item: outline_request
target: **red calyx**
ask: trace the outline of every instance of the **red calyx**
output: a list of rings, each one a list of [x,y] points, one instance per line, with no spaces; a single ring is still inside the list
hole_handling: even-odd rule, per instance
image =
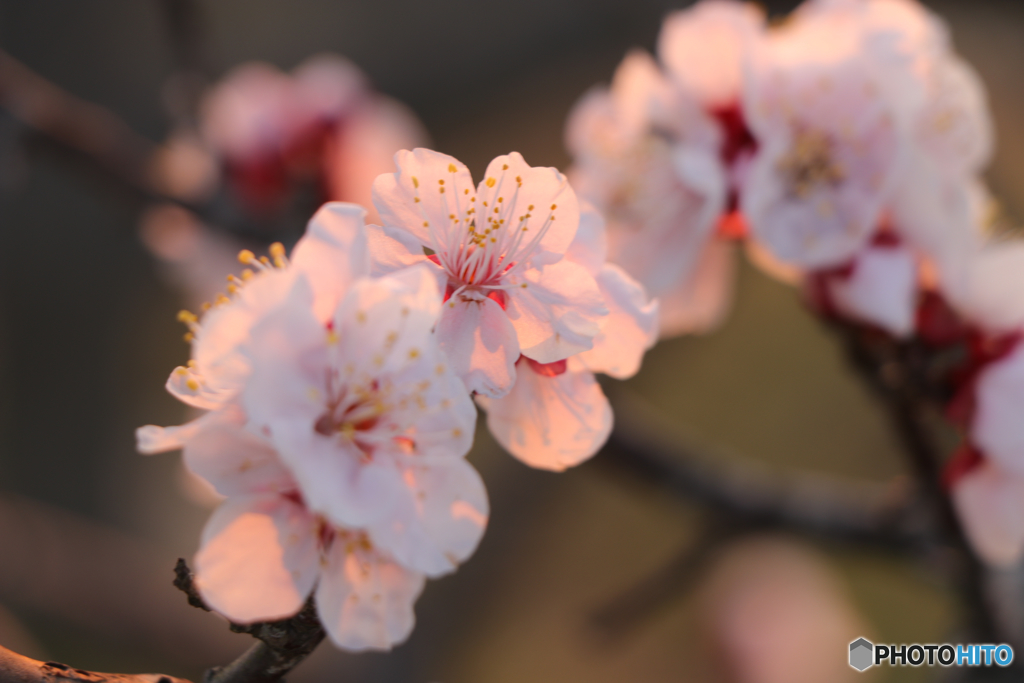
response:
[[[546,377],[554,377],[565,373],[567,369],[567,360],[564,359],[550,363],[543,364],[524,356],[531,369],[539,375]]]

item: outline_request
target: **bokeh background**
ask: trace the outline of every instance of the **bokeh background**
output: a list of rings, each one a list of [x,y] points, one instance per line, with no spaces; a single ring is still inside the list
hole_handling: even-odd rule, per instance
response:
[[[192,557],[208,510],[188,497],[178,454],[144,458],[135,453],[133,431],[139,424],[178,424],[186,415],[161,388],[169,370],[188,357],[175,316],[183,301],[137,238],[141,204],[110,178],[95,169],[17,146],[13,119],[0,113],[0,643],[29,655],[98,670],[163,672],[200,680],[202,669],[231,659],[250,644],[212,615],[190,608],[170,583],[176,557]],[[698,536],[707,516],[699,507],[638,484],[596,460],[561,475],[532,471],[501,452],[481,429],[471,459],[486,479],[492,502],[491,525],[477,554],[454,575],[429,584],[417,608],[418,626],[410,640],[390,654],[345,655],[326,644],[288,680],[441,683],[747,681],[729,643],[766,662],[800,642],[804,652],[761,682],[847,680],[846,643],[861,634],[879,642],[944,642],[957,632],[958,604],[937,573],[902,556],[777,536],[738,538],[671,586],[658,608],[613,635],[594,627],[593,616],[629,589],[669,566]],[[201,3],[205,61],[215,77],[244,60],[263,59],[286,69],[325,49],[345,55],[365,70],[379,90],[406,103],[422,118],[437,148],[481,171],[493,156],[517,149],[534,165],[568,166],[562,127],[572,103],[591,85],[606,81],[629,47],[653,48],[662,16],[685,3],[656,0],[413,1],[209,0]],[[659,344],[629,386],[688,435],[785,470],[821,471],[880,482],[901,474],[904,463],[879,407],[845,365],[836,342],[803,308],[794,291],[743,265],[734,312],[718,333]],[[109,108],[154,142],[166,136],[170,122],[160,95],[174,63],[161,5],[152,0],[1,0],[0,47],[69,92]],[[950,20],[957,49],[979,70],[988,88],[999,141],[989,180],[1012,220],[1024,210],[1024,5],[1015,0],[927,3]],[[872,680],[924,680],[925,670],[878,671]],[[770,12],[784,13],[793,3],[772,2]]]

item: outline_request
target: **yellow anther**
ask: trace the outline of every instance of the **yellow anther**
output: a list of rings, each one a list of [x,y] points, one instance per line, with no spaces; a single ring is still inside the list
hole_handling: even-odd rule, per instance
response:
[[[445,182],[443,179],[439,179],[439,185],[444,185],[444,181]]]
[[[485,183],[487,187],[492,187],[496,184],[496,180],[492,177],[486,179],[486,183]]]
[[[444,186],[439,188],[439,193],[442,194],[444,194],[445,190]]]
[[[199,382],[194,379],[189,379],[186,383],[187,388],[192,391],[198,391],[200,387]]]
[[[551,208],[552,211],[556,209],[557,207],[557,205],[556,204],[552,204],[550,208]]]
[[[519,286],[521,286],[521,288],[526,289],[528,285],[526,284],[528,283],[523,283]]]
[[[462,435],[462,430],[457,428],[456,428],[452,430],[452,436],[455,438],[460,438]]]
[[[188,367],[194,369],[198,366],[195,360],[191,359],[190,359],[187,364]]]
[[[464,194],[468,195],[469,194],[469,190],[468,188],[464,190]]]
[[[181,310],[177,315],[177,321],[188,324],[195,323],[197,320],[197,316],[189,311],[187,310]]]
[[[417,178],[413,176],[411,179],[413,184],[414,188],[418,188],[419,187],[419,183]]]
[[[521,176],[516,176],[516,179],[517,183],[521,185],[522,183],[522,181]]]
[[[194,337],[193,333],[189,332],[190,333],[186,333],[183,337],[184,341],[189,342],[189,343],[193,341]]]
[[[499,197],[498,200],[499,203],[503,202],[503,197]]]
[[[414,201],[415,203],[419,203],[421,201],[419,197],[414,197]]]
[[[201,306],[201,310],[204,312],[210,310],[211,307],[212,309],[212,304],[208,302],[204,302]]]
[[[456,215],[454,214],[450,214],[449,217],[451,219],[456,219]]]
[[[251,279],[254,275],[253,271],[249,269],[244,269],[241,274],[241,278],[243,281],[247,281]]]
[[[418,357],[419,357],[420,353],[419,349],[413,348],[409,350],[408,354],[410,359],[414,359]]]
[[[180,376],[187,376],[188,374],[188,369],[180,366],[175,369],[175,374],[179,375]]]
[[[457,172],[457,168],[454,164],[450,163],[448,167],[448,171],[452,173],[453,173]]]
[[[230,299],[226,296],[223,294],[219,294],[216,300],[217,305],[218,304],[223,304],[230,303]]]
[[[506,164],[503,165],[503,170],[508,170],[509,166]]]
[[[270,259],[266,256],[262,256],[259,258],[259,262],[263,264],[265,266],[269,266],[272,264],[271,263]]]
[[[228,285],[226,289],[229,294],[234,294],[236,293],[238,289],[236,285],[232,283]]]
[[[499,208],[497,207],[494,208],[494,213],[499,213]]]
[[[429,226],[429,222],[425,221],[424,220],[423,227],[427,227]]]
[[[534,208],[534,204],[533,206],[532,204],[528,206],[528,211],[532,211]]]
[[[250,264],[255,260],[255,255],[250,250],[244,249],[239,252],[238,257],[239,262],[243,264]]]

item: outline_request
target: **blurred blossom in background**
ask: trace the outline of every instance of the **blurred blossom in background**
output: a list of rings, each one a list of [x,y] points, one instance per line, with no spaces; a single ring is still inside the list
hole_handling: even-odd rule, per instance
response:
[[[518,150],[530,165],[567,168],[579,152],[566,119],[594,84],[608,84],[623,57],[636,47],[653,53],[664,16],[684,3],[609,0],[501,3],[329,2],[198,2],[199,43],[185,79],[167,3],[120,0],[0,0],[0,49],[73,95],[110,109],[157,147],[150,180],[179,203],[142,202],[109,174],[55,151],[0,108],[0,514],[0,643],[27,655],[110,671],[161,670],[198,680],[204,668],[226,662],[250,644],[215,616],[192,609],[170,585],[175,558],[192,557],[215,494],[182,468],[179,457],[141,458],[135,452],[133,429],[142,423],[177,424],[190,417],[162,388],[167,371],[189,357],[175,313],[215,298],[242,247],[264,252],[269,241],[294,242],[317,206],[328,199],[358,202],[373,211],[368,192],[377,173],[392,172],[394,151],[426,144],[481,171],[493,157]],[[945,642],[958,622],[953,594],[928,567],[877,551],[751,534],[723,543],[707,562],[679,571],[659,608],[615,631],[601,630],[594,616],[701,540],[702,509],[644,488],[594,460],[557,476],[528,468],[504,453],[483,428],[468,458],[487,482],[492,519],[478,552],[456,575],[429,583],[416,607],[417,627],[408,641],[388,654],[348,654],[323,646],[288,680],[441,681],[445,683],[545,681],[693,681],[751,683],[850,680],[845,644],[859,636],[890,643]],[[732,245],[712,240],[693,269],[708,276],[702,300],[678,305],[672,333],[718,326],[713,335],[670,338],[649,352],[639,373],[626,384],[684,432],[784,471],[822,472],[881,482],[903,473],[904,462],[880,408],[792,288],[731,257]],[[987,88],[997,136],[988,180],[1007,225],[1024,216],[1024,39],[1024,6],[999,0],[959,3],[925,3],[948,20],[957,51],[976,69]],[[884,680],[925,680],[926,670],[908,668],[874,675]],[[229,196],[213,215],[197,216],[187,205]],[[1012,566],[999,579],[1020,593],[1024,580]],[[770,2],[770,16],[790,11],[795,3]],[[583,185],[607,180],[572,176]],[[704,105],[718,104],[712,87]],[[723,190],[716,213],[730,201]]]

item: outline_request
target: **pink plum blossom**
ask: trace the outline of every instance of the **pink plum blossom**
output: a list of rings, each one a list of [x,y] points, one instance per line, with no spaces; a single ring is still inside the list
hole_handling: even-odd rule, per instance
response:
[[[367,274],[369,265],[363,228],[365,212],[360,206],[332,202],[320,209],[311,220],[304,235],[295,246],[290,261],[284,257],[284,249],[279,245],[272,248],[273,258],[256,259],[251,252],[243,251],[238,258],[249,266],[240,277],[229,277],[228,295],[223,295],[199,317],[185,310],[178,317],[190,327],[188,336],[192,345],[192,358],[187,366],[178,367],[171,373],[166,385],[169,392],[187,405],[204,410],[215,410],[238,396],[251,370],[251,362],[244,352],[254,324],[270,311],[283,302],[299,276],[304,277],[310,290],[315,314],[325,323],[347,287],[356,278]],[[156,427],[146,427],[140,439],[140,449],[148,453],[175,448],[173,433]],[[166,437],[172,439],[167,445],[163,442]]]
[[[663,337],[710,329],[721,319],[731,295],[732,269],[730,249],[714,241],[714,230],[728,199],[726,171],[719,158],[720,133],[715,122],[688,96],[676,91],[647,54],[633,51],[617,69],[610,88],[591,90],[574,108],[566,128],[567,143],[575,158],[570,174],[575,188],[608,217],[609,258],[642,283],[649,293],[662,299],[661,329]]]
[[[210,412],[179,428],[142,427],[138,432],[139,450],[149,453],[182,447],[188,470],[208,481],[225,500],[207,525],[196,561],[198,588],[213,608],[239,623],[268,620],[293,615],[313,593],[320,617],[335,643],[348,649],[386,649],[407,636],[413,625],[412,606],[426,578],[448,573],[474,552],[487,523],[488,503],[482,480],[463,457],[471,444],[477,414],[463,384],[453,372],[432,331],[442,304],[435,277],[422,265],[379,280],[363,277],[368,268],[362,208],[332,203],[318,213],[288,259],[280,247],[271,250],[272,259],[240,258],[257,269],[233,282],[229,295],[200,318],[182,315],[193,331],[193,363],[173,372],[167,388],[182,401]]]
[[[370,247],[374,274],[386,274],[421,262],[431,269],[445,294],[437,329],[440,345],[469,390],[491,397],[506,395],[516,380],[516,363],[522,355],[541,363],[553,363],[590,348],[606,310],[593,275],[563,256],[576,233],[580,213],[575,195],[564,176],[554,169],[530,167],[517,152],[493,160],[476,188],[467,168],[452,157],[421,148],[396,154],[397,173],[379,176],[374,185],[374,200],[384,225],[370,227]]]
[[[334,644],[349,650],[388,649],[408,636],[414,626],[413,604],[422,590],[425,575],[400,564],[385,551],[375,545],[367,531],[332,524],[306,506],[300,488],[268,441],[238,424],[245,416],[239,411],[202,431],[185,446],[185,458],[190,469],[229,496],[207,523],[195,561],[196,584],[204,600],[219,613],[240,624],[286,618],[298,612],[310,596],[314,597],[319,617]]]
[[[896,109],[887,97],[882,78],[871,61],[863,58],[857,42],[847,46],[829,22],[794,21],[795,26],[779,28],[753,56],[743,109],[759,147],[748,169],[741,192],[741,206],[753,236],[782,261],[810,269],[836,266],[853,257],[879,227],[880,220],[901,166],[903,140]]]

